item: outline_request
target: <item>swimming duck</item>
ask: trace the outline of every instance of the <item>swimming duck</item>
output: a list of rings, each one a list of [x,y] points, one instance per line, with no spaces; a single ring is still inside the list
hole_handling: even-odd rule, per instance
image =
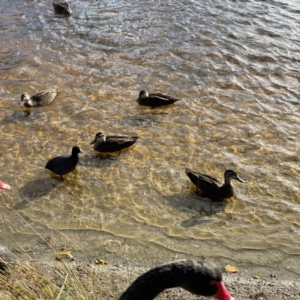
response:
[[[20,105],[23,101],[25,107],[40,106],[46,105],[52,102],[53,100],[56,96],[59,91],[59,89],[53,88],[55,89],[50,89],[44,90],[36,94],[31,97],[26,93],[23,94],[22,93],[20,102],[17,104]]]
[[[78,155],[79,153],[83,153],[81,149],[77,146],[72,147],[72,152],[70,156],[61,156],[55,157],[49,160],[46,165],[45,168],[51,171],[56,174],[60,175],[63,179],[63,175],[67,174],[75,170],[77,164],[79,159]]]
[[[224,174],[224,184],[222,185],[215,177],[205,174],[196,172],[188,168],[186,168],[185,172],[190,179],[195,185],[200,193],[202,197],[206,197],[212,200],[217,201],[221,201],[224,199],[232,197],[234,194],[234,189],[231,183],[231,179],[237,180],[241,182],[245,182],[240,178],[239,178],[236,172],[232,170],[226,170]]]
[[[9,190],[10,190],[10,186],[7,184],[0,181],[0,189]]]
[[[53,5],[55,12],[59,14],[70,15],[72,14],[72,10],[70,6],[67,2],[53,2]]]
[[[89,144],[94,144],[94,150],[98,151],[99,152],[114,152],[119,151],[132,145],[137,141],[138,137],[139,136],[134,136],[122,135],[124,136],[118,135],[110,135],[106,136],[103,132],[99,132],[95,135],[95,139]]]
[[[144,90],[142,90],[139,94],[139,96],[137,100],[136,101],[141,105],[149,106],[153,107],[167,105],[172,104],[182,99],[177,99],[170,96],[165,95],[160,93],[153,93],[149,94],[148,91]]]
[[[135,280],[121,296],[118,300],[152,300],[164,290],[169,288],[180,287],[196,295],[208,296],[212,296],[216,299],[221,300],[235,300],[230,295],[222,281],[222,273],[219,267],[206,260],[198,261],[186,259],[172,262],[156,267],[143,274]]]

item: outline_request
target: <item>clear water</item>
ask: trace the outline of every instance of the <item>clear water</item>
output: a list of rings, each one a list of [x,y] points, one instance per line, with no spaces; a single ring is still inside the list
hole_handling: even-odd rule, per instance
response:
[[[21,245],[26,251],[45,250],[39,236],[52,236],[53,247],[81,248],[92,257],[113,255],[130,261],[155,259],[165,261],[175,258],[208,256],[236,265],[271,266],[300,275],[300,229],[299,152],[300,114],[299,110],[300,50],[299,1],[252,1],[70,1],[74,13],[69,19],[54,14],[51,1],[0,1],[0,120],[1,136],[0,153],[1,181],[11,184],[11,191],[0,191],[0,243],[11,248]],[[185,167],[213,175],[222,180],[225,169],[234,169],[246,183],[234,182],[237,195],[223,204],[217,204],[198,196],[184,171]],[[99,130],[108,134],[137,134],[140,138],[134,146],[121,153],[117,160],[101,160],[90,144]],[[44,168],[47,161],[54,156],[70,153],[73,145],[79,145],[83,151],[77,170],[60,181]],[[31,95],[41,90],[58,86],[62,89],[51,105],[29,109],[16,105],[25,91]],[[169,107],[152,109],[138,106],[136,100],[141,89],[168,94],[183,100]]]

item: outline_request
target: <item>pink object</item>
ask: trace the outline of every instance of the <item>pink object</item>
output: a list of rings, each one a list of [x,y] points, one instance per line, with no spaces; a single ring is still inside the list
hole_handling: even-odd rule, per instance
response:
[[[7,184],[0,181],[0,189],[10,190],[10,186]]]
[[[218,282],[214,281],[213,284],[217,285],[218,289],[217,295],[216,293],[214,296],[214,298],[220,300],[234,300],[234,298],[230,296],[230,295],[225,286],[223,282]]]

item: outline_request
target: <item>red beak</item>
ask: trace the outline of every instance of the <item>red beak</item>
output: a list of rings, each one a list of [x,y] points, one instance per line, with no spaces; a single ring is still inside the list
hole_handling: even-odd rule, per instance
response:
[[[218,290],[217,294],[214,295],[214,298],[218,300],[234,300],[233,296],[232,298],[231,296],[227,290],[223,282],[214,282],[214,284],[216,284],[218,288]]]
[[[10,186],[7,184],[0,181],[0,189],[10,190]]]

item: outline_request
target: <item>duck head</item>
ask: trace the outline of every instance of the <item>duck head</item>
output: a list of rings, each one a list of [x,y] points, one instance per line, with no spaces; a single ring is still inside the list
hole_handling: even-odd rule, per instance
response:
[[[53,5],[56,12],[59,13],[67,15],[71,15],[72,14],[72,10],[69,4],[70,3],[64,2],[53,2]]]
[[[149,94],[148,91],[144,90],[143,90],[141,91],[140,91],[138,99],[135,101],[139,101],[139,99],[146,98],[150,95]]]
[[[233,179],[234,179],[238,181],[243,183],[244,181],[240,178],[238,176],[236,172],[232,170],[226,170],[224,174],[225,182],[226,183],[230,183],[230,180]]]
[[[99,132],[95,135],[95,139],[89,144],[93,144],[97,142],[97,141],[100,142],[105,142],[106,140],[106,135],[104,133],[100,132]]]
[[[72,14],[72,10],[69,4],[70,3],[65,2],[63,3],[62,4],[66,11],[66,14],[71,15]]]
[[[19,106],[22,102],[27,103],[30,101],[30,97],[26,92],[21,95],[21,99],[18,104]]]

